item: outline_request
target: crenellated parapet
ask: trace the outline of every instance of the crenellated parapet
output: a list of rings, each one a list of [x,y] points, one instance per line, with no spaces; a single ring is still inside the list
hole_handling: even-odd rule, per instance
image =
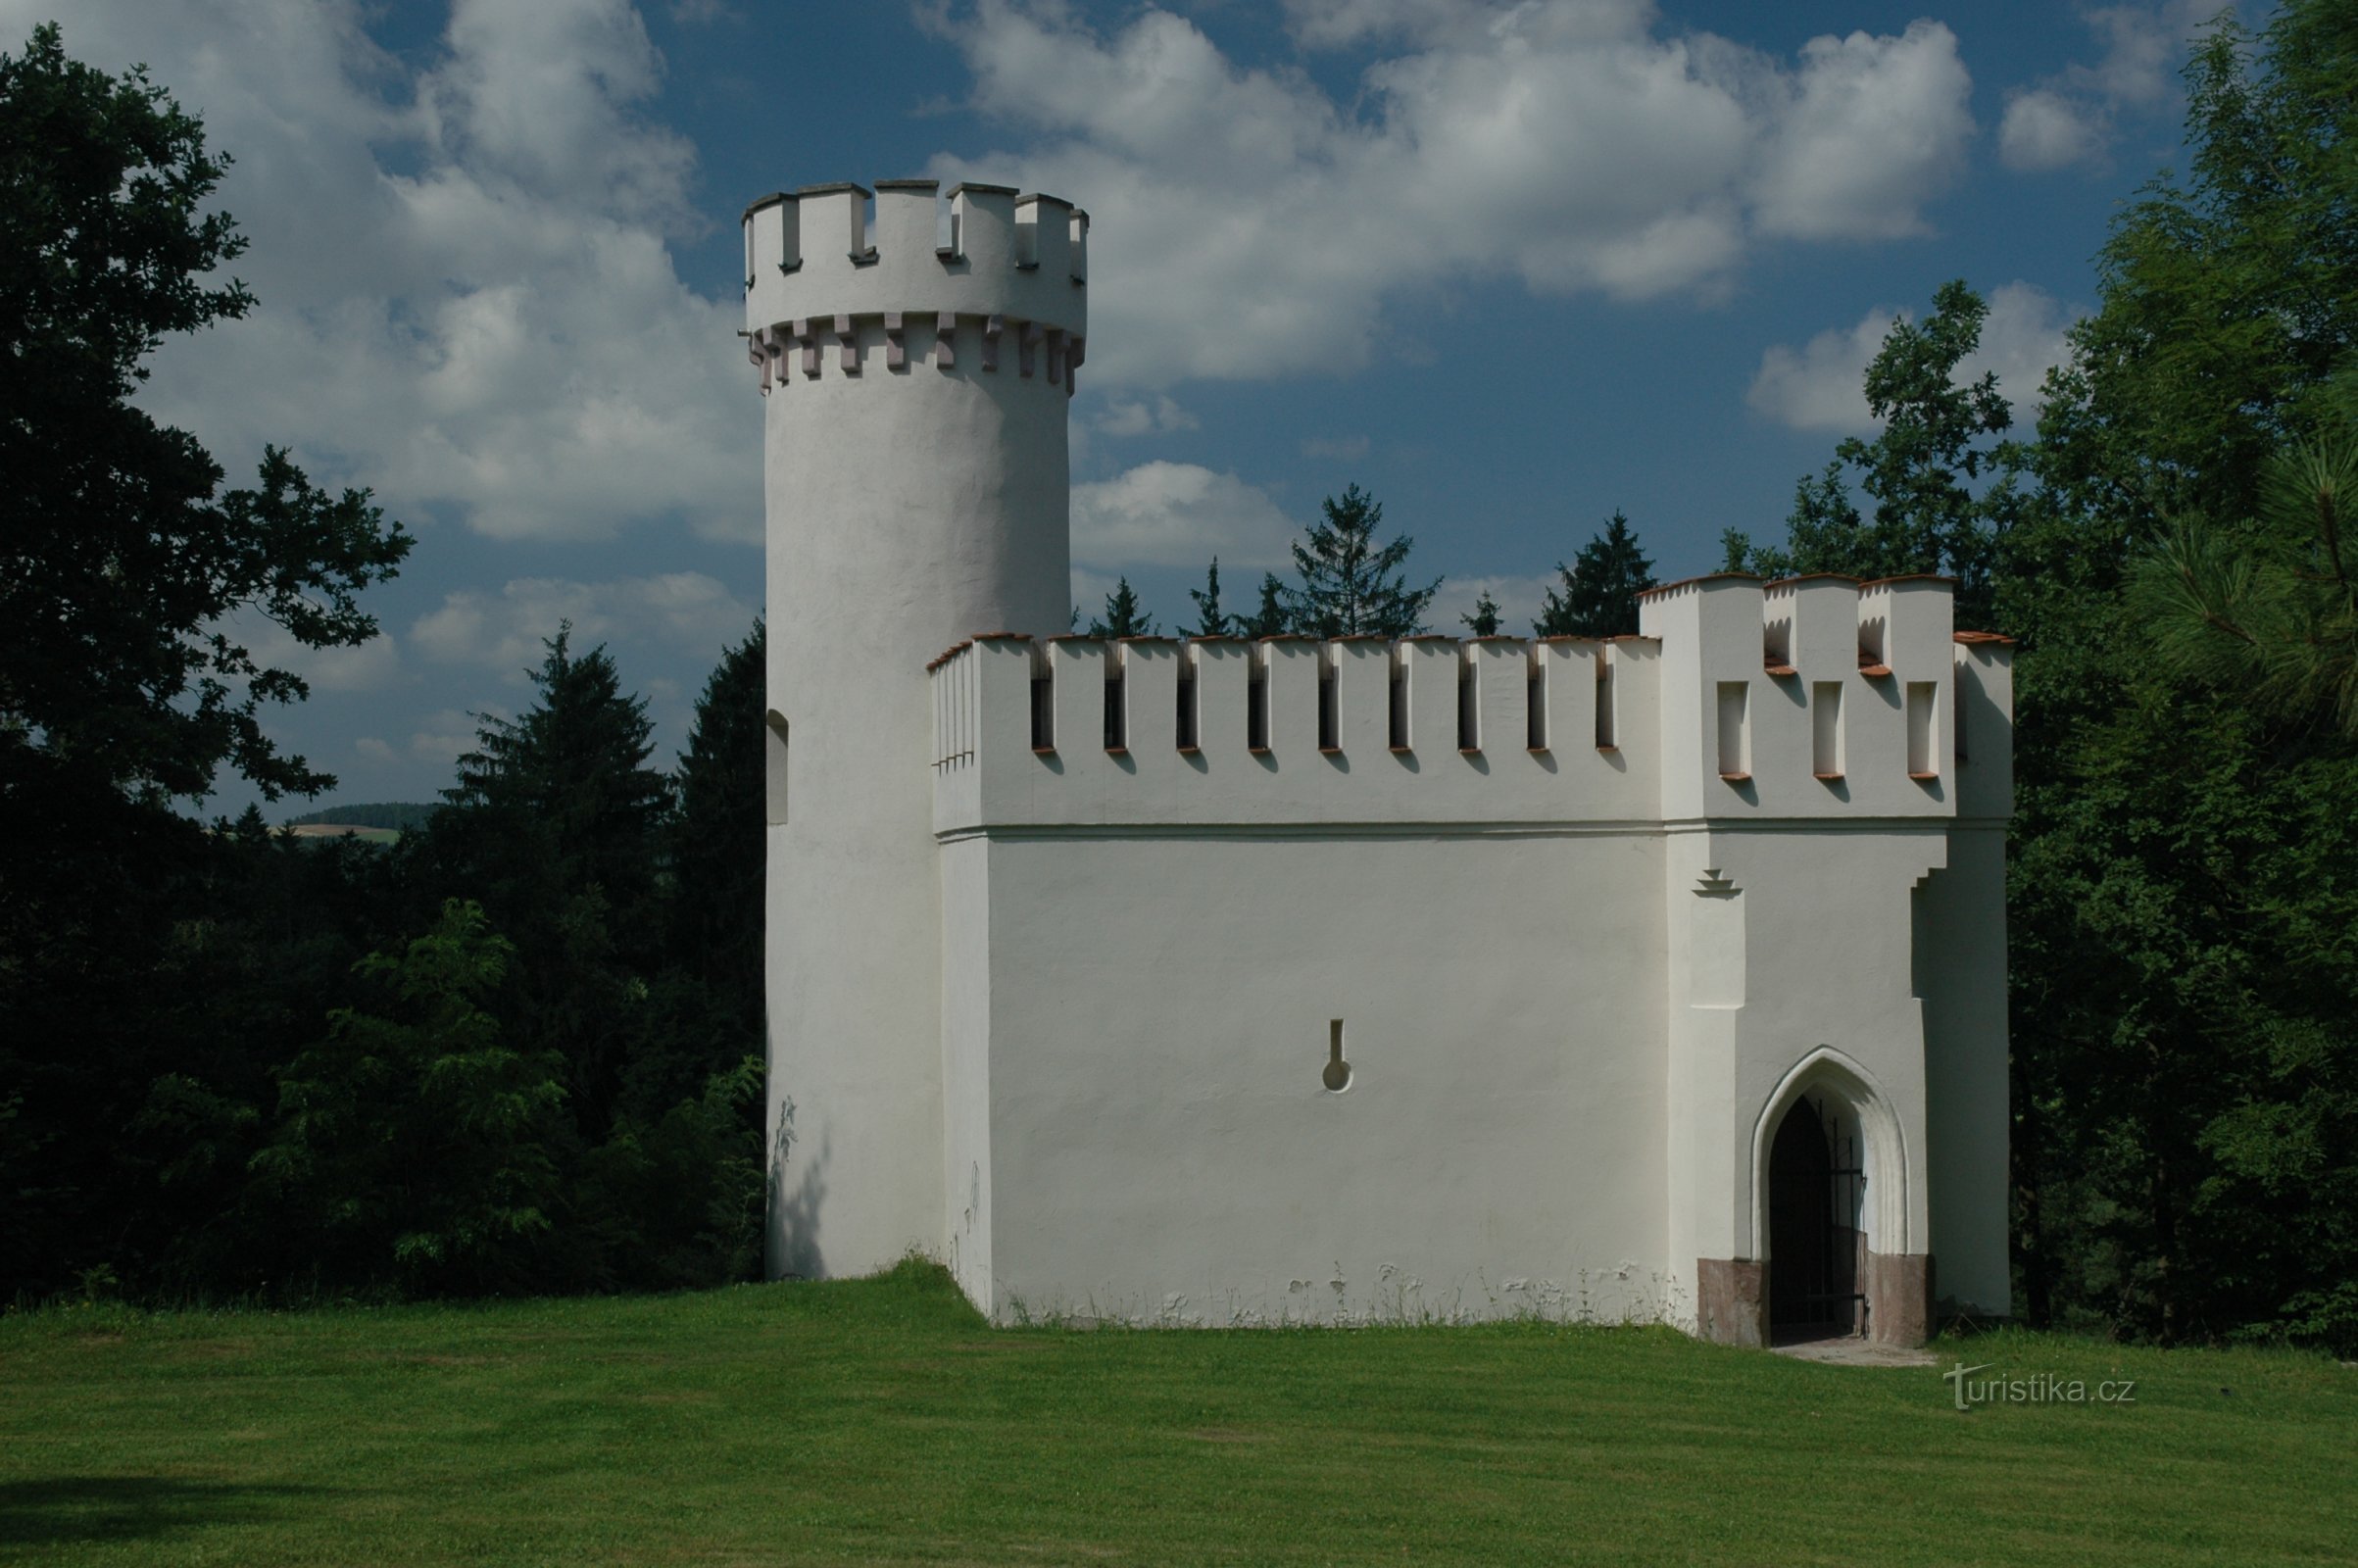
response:
[[[1086,350],[1086,213],[1056,197],[968,182],[942,192],[938,180],[879,180],[873,190],[845,182],[763,196],[745,211],[746,338],[764,392],[829,377],[931,369],[943,373],[1004,375],[1060,387],[1068,397]]]
[[[1770,584],[1732,575],[1673,585],[1647,597],[1645,635],[1622,638],[1197,639],[977,636],[933,663],[937,832],[991,826],[1353,823],[1580,824],[1757,817],[1936,820],[2002,816],[2011,808],[2010,644],[1987,633],[1952,633],[1945,580],[1807,578]]]
[[[2002,816],[2011,810],[2011,644],[1987,634],[1954,632],[1953,584],[1940,576],[1909,576],[1863,582],[1840,575],[1813,575],[1766,583],[1746,574],[1723,573],[1660,587],[1641,598],[1641,626],[1663,642],[1664,812],[1671,817]]]

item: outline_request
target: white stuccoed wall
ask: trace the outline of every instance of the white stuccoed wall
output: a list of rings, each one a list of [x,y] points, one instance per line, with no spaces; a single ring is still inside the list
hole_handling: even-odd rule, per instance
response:
[[[786,724],[787,820],[769,828],[767,947],[772,1136],[791,1131],[791,1152],[776,1165],[771,1269],[796,1274],[858,1274],[944,1244],[944,1158],[941,867],[932,834],[927,657],[975,629],[1052,632],[1065,625],[1068,564],[1067,395],[1086,321],[1080,244],[1087,220],[1060,202],[971,185],[952,193],[958,248],[938,250],[943,213],[931,181],[880,185],[871,237],[862,218],[870,193],[857,186],[817,187],[757,203],[746,214],[749,343],[765,392],[769,706]]]
[[[954,1097],[951,1119],[968,1203],[954,1205],[950,1250],[974,1299],[1004,1318],[1050,1311],[1208,1323],[1546,1311],[1696,1323],[1697,1260],[1765,1257],[1764,1176],[1776,1123],[1798,1095],[1830,1090],[1865,1122],[1867,1245],[1904,1259],[1940,1254],[1940,1297],[2003,1311],[2006,1292],[2002,822],[2010,807],[2004,646],[1953,638],[1946,583],[1720,578],[1671,587],[1646,601],[1647,636],[1612,641],[1203,642],[975,639],[937,667],[935,825],[962,894],[946,932],[945,1036],[964,1084],[988,1083],[988,1113]],[[1742,685],[1741,778],[1723,777],[1720,705]],[[1319,1080],[1333,1019],[1344,1019],[1351,1087],[1332,1095]],[[1951,710],[1962,700],[1983,758],[1960,767]],[[1612,747],[1597,746],[1598,667],[1611,670]],[[1105,744],[1107,678],[1121,677],[1120,748]],[[1391,744],[1395,671],[1409,699],[1404,749]],[[1267,691],[1266,746],[1248,730],[1255,675]],[[1908,690],[1929,701],[1910,757]],[[1179,746],[1181,692],[1194,703],[1193,749]],[[1321,670],[1333,679],[1331,736],[1319,721]],[[1034,733],[1035,682],[1045,682],[1046,733]]]
[[[748,343],[767,403],[773,815],[769,844],[769,974],[775,1273],[855,1275],[924,1250],[1000,1321],[1055,1312],[1189,1324],[1544,1314],[1656,1319],[1742,1340],[1744,1290],[1763,1279],[1767,1148],[1796,1096],[1829,1096],[1865,1144],[1864,1229],[1885,1327],[1921,1318],[1928,1252],[1939,1298],[2002,1311],[2007,1301],[2003,824],[2011,809],[2009,649],[1952,631],[1946,582],[1706,577],[1647,596],[1642,636],[1610,640],[1097,641],[1066,636],[1066,401],[1085,344],[1085,216],[999,188],[886,184],[815,188],[748,209]],[[1337,1019],[1351,1076],[1340,1093],[1324,1082]]]

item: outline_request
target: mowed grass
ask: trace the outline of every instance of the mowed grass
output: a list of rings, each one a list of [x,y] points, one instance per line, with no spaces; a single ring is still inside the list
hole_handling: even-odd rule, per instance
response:
[[[1958,1563],[2346,1562],[2358,1555],[2358,1373],[2297,1353],[2137,1350],[2011,1333],[1940,1348],[2008,1374],[2137,1380],[2134,1405],[1993,1405],[1959,1414],[1937,1370],[1824,1366],[1698,1345],[1666,1330],[1545,1327],[1207,1332],[986,1328],[938,1270],[909,1265],[875,1281],[746,1287],[699,1295],[266,1314],[55,1310],[0,1320],[0,1561],[100,1563],[1256,1563],[1465,1562]]]

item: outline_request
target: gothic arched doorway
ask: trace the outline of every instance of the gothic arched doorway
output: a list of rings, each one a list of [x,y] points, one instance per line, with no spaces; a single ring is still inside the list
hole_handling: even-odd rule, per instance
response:
[[[1782,1121],[1770,1150],[1768,1189],[1769,1319],[1772,1339],[1849,1333],[1856,1325],[1858,1231],[1853,1179],[1859,1175],[1855,1135],[1845,1138],[1842,1116],[1827,1117],[1808,1097],[1795,1099]]]

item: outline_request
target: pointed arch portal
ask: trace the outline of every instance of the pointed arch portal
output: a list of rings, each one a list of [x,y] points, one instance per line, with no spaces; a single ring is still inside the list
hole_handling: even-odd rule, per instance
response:
[[[1908,1156],[1902,1124],[1885,1092],[1859,1063],[1826,1046],[1805,1054],[1771,1093],[1753,1131],[1752,1239],[1759,1280],[1753,1344],[1781,1337],[1862,1333],[1889,1344],[1920,1344],[1929,1326],[1930,1263],[1909,1224]]]

